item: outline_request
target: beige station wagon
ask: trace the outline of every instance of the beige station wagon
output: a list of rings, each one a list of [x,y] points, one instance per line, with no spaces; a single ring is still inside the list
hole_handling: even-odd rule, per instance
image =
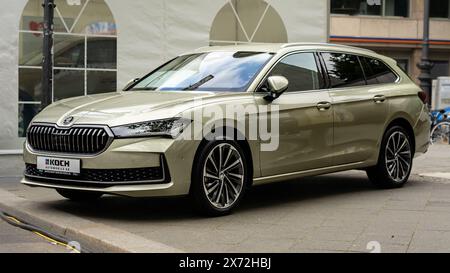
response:
[[[26,169],[22,183],[31,186],[54,188],[64,197],[77,201],[91,200],[109,194],[136,197],[161,197],[189,195],[197,209],[210,215],[223,215],[236,208],[250,186],[353,169],[365,170],[374,185],[384,188],[402,187],[409,179],[414,156],[427,152],[429,142],[430,120],[425,94],[397,65],[394,60],[368,50],[338,45],[301,43],[303,44],[262,44],[203,48],[182,55],[164,64],[144,77],[131,81],[123,91],[61,100],[49,106],[36,116],[28,128],[24,152]]]

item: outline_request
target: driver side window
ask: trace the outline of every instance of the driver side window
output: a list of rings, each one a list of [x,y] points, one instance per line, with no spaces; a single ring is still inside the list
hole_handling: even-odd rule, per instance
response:
[[[287,56],[280,60],[280,61],[273,69],[268,76],[283,76],[289,80],[289,86],[286,92],[308,91],[313,90],[317,90],[321,88],[321,78],[316,62],[315,57],[313,53],[295,53]]]

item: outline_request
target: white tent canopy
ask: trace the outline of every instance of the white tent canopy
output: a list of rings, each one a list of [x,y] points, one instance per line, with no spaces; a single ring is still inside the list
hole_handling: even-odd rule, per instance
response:
[[[92,23],[89,29],[76,24],[81,20],[95,21],[101,15],[114,23],[115,32],[112,37],[117,39],[117,67],[112,71],[117,72],[117,86],[119,90],[129,79],[143,75],[163,62],[179,54],[206,45],[260,42],[326,42],[328,37],[328,1],[306,0],[137,0],[130,1],[117,0],[55,0],[59,9],[55,14],[55,22],[67,33],[85,33],[92,30]],[[21,149],[22,140],[18,136],[18,125],[19,53],[24,54],[27,49],[19,40],[19,30],[24,21],[21,17],[38,18],[42,16],[41,0],[15,0],[6,2],[4,7],[0,12],[0,17],[3,23],[0,27],[0,57],[1,61],[0,72],[1,89],[0,121],[3,127],[0,133],[0,150],[8,150]],[[96,27],[110,27],[111,23],[104,25],[97,23]],[[39,40],[35,38],[35,43],[39,44]]]

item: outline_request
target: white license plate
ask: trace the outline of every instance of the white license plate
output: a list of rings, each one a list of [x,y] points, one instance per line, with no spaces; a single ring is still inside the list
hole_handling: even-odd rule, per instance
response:
[[[80,160],[78,159],[56,158],[50,157],[38,157],[37,160],[37,169],[40,170],[47,172],[55,173],[70,174],[75,175],[80,174]]]

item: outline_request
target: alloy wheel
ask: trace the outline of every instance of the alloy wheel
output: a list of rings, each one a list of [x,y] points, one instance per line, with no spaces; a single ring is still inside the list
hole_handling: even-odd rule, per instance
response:
[[[245,173],[244,164],[241,156],[237,149],[233,145],[226,143],[222,143],[213,148],[208,155],[204,163],[203,170],[203,188],[209,202],[215,207],[219,209],[226,209],[230,207],[238,200],[244,186],[244,179]]]
[[[412,153],[409,140],[407,136],[402,132],[396,130],[389,138],[386,146],[385,161],[387,171],[390,177],[396,182],[402,182],[409,174],[411,168],[412,162]]]

